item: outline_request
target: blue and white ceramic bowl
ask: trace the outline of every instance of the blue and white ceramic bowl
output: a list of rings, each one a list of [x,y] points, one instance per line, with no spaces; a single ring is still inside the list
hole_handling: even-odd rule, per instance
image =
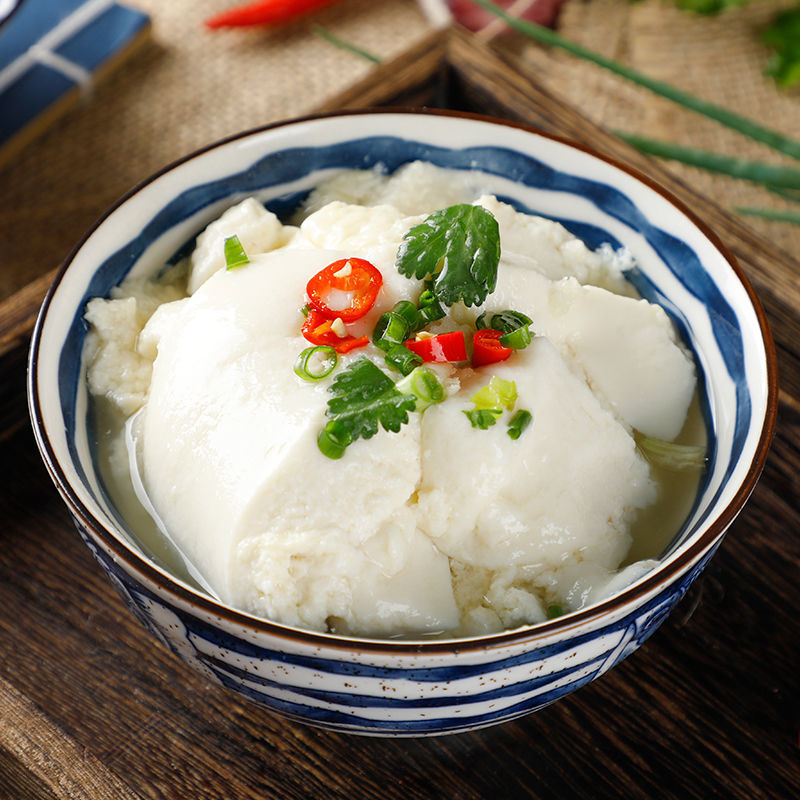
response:
[[[376,111],[290,121],[233,137],[174,164],[139,186],[107,213],[70,256],[43,305],[31,348],[29,391],[31,415],[42,456],[87,545],[138,618],[174,653],[215,681],[290,718],[336,730],[377,735],[421,735],[457,732],[506,721],[539,709],[607,672],[652,634],[703,569],[752,490],[764,464],[774,424],[776,404],[775,354],[762,310],[740,269],[712,234],[687,209],[646,178],[579,146],[505,122],[448,113]],[[643,296],[666,307],[696,357],[710,440],[710,462],[701,492],[690,517],[664,554],[659,567],[606,602],[546,623],[480,638],[421,642],[361,640],[306,632],[253,617],[224,606],[171,576],[143,554],[104,490],[87,433],[87,399],[81,360],[86,300],[107,294],[132,270],[150,270],[176,256],[206,224],[239,199],[254,193],[279,215],[289,210],[330,170],[384,165],[390,171],[415,158],[452,168],[483,170],[496,194],[530,211],[556,218],[593,247],[605,242],[629,247],[639,266],[630,277]]]

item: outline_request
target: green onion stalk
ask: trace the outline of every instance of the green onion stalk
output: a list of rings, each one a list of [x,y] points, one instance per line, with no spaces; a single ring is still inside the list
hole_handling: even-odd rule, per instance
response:
[[[800,141],[796,140],[727,109],[697,97],[668,83],[650,77],[628,66],[593,51],[560,35],[554,31],[531,22],[513,16],[489,0],[471,0],[475,3],[502,20],[508,25],[533,40],[568,52],[584,60],[591,62],[652,92],[719,123],[790,157],[800,160]]]

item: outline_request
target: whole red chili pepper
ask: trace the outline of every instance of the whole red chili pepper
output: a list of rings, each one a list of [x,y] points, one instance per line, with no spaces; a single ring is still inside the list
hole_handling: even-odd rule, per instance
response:
[[[476,367],[499,362],[507,359],[513,353],[513,349],[506,347],[500,343],[500,337],[504,335],[501,331],[488,328],[476,330],[473,339],[473,348],[472,365]]]
[[[274,25],[291,21],[306,14],[330,4],[336,0],[257,0],[223,11],[209,18],[205,22],[206,26],[213,29],[225,27],[241,27],[257,25]]]
[[[406,348],[422,358],[426,362],[458,362],[466,359],[466,348],[464,335],[462,331],[454,331],[419,339],[409,339],[404,342]]]

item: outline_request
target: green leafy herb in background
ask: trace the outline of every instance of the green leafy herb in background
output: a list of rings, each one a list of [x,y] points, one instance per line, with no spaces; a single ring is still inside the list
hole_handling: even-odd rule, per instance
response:
[[[762,36],[763,41],[775,51],[767,67],[767,74],[773,77],[777,84],[783,88],[789,88],[800,83],[800,6],[778,13]]]
[[[485,9],[530,39],[565,51],[579,58],[593,63],[652,92],[721,124],[790,157],[800,160],[800,141],[727,109],[699,98],[671,84],[651,77],[622,63],[606,57],[539,25],[515,17],[490,0],[471,0],[475,4]],[[660,142],[627,134],[620,134],[631,144],[651,154],[683,161],[704,169],[730,174],[734,177],[754,180],[774,192],[793,199],[795,175],[772,166],[703,152],[670,143]],[[800,6],[777,16],[764,36],[769,41],[780,43],[782,55],[776,69],[786,74],[781,80],[785,86],[800,79],[800,69],[794,65],[800,62],[800,47],[795,47],[794,42],[800,42]],[[797,222],[797,215],[773,212],[769,209],[742,209],[741,213],[789,222]],[[722,7],[735,4],[737,0],[719,0]],[[696,0],[695,5],[702,5],[711,12],[711,4]],[[691,4],[694,0],[676,0]]]
[[[777,13],[762,34],[761,39],[774,52],[766,68],[766,74],[772,77],[780,88],[787,89],[800,83],[800,5]],[[750,0],[675,0],[675,4],[682,9],[705,15],[712,15],[749,4]]]
[[[676,4],[679,8],[700,14],[709,15],[713,15],[728,9],[745,5],[750,1],[748,0],[676,0]]]

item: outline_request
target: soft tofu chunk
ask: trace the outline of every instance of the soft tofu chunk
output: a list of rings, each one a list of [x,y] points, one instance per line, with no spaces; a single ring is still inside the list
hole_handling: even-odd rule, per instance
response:
[[[191,257],[191,267],[188,285],[189,294],[193,293],[216,272],[225,268],[224,242],[226,238],[236,235],[249,257],[271,250],[285,243],[289,235],[278,218],[255,199],[251,197],[230,208],[211,224],[198,236],[196,246]]]
[[[646,464],[625,428],[599,403],[585,384],[567,367],[549,340],[538,338],[526,350],[516,353],[516,359],[476,371],[452,400],[427,410],[422,423],[422,480],[418,494],[419,525],[443,552],[465,564],[495,569],[518,565],[553,565],[572,557],[606,566],[617,565],[629,546],[628,526],[635,510],[651,503],[656,493]],[[518,440],[511,439],[502,420],[487,430],[473,429],[463,411],[473,406],[469,399],[492,375],[515,382],[518,394],[517,407],[531,411],[534,420]]]
[[[302,320],[298,305],[308,278],[340,254],[314,250],[289,250],[255,258],[245,269],[217,272],[190,299],[159,315],[143,336],[158,349],[143,426],[142,452],[145,486],[164,523],[225,602],[293,624],[324,630],[330,616],[363,633],[451,628],[457,621],[447,561],[417,530],[406,506],[419,480],[419,424],[408,424],[396,436],[381,432],[369,441],[357,441],[341,462],[322,457],[315,440],[324,422],[326,388],[301,381],[291,369],[298,352],[308,344],[297,334]]]

